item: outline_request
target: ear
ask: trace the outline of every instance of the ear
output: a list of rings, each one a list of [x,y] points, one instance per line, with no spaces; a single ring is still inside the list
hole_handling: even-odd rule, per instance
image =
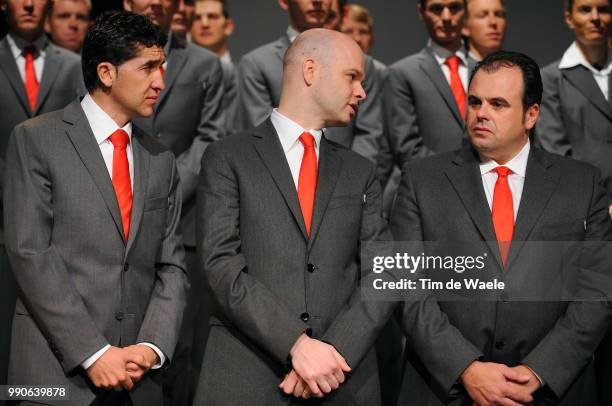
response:
[[[103,85],[107,88],[111,88],[116,79],[117,75],[117,68],[109,62],[103,62],[97,65],[97,72],[98,78]]]
[[[302,65],[302,70],[304,81],[307,86],[312,86],[312,85],[314,81],[316,70],[317,67],[315,61],[311,58],[306,58]]]
[[[123,4],[124,10],[128,11],[132,11],[132,0],[123,0]]]
[[[424,21],[424,15],[423,15],[425,10],[423,10],[423,9],[420,2],[417,5],[417,12],[420,20],[423,21]]]
[[[0,9],[2,12],[6,14],[7,10],[7,1],[5,0],[0,0]]]
[[[471,32],[470,31],[469,26],[465,23],[467,23],[467,18],[465,18],[464,21],[464,25],[462,29],[462,36],[466,37],[470,37]]]
[[[278,2],[280,6],[283,10],[288,11],[289,6],[288,5],[288,0],[278,0]]]
[[[573,19],[571,13],[571,12],[566,10],[564,13],[565,21],[567,25],[572,31],[574,30],[574,26]]]
[[[227,37],[231,36],[234,30],[234,23],[232,19],[230,18],[228,19],[226,19],[226,25],[224,31],[225,36]]]
[[[48,34],[52,33],[51,32],[51,28],[50,21],[51,17],[50,14],[47,14],[44,21],[44,31]]]
[[[534,104],[528,108],[525,114],[525,125],[526,129],[530,131],[534,128],[539,117],[540,111],[540,105],[538,104]]]

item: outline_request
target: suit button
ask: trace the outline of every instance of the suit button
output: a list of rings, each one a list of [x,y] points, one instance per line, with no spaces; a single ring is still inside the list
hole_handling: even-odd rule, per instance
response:
[[[116,320],[117,320],[121,321],[124,317],[124,313],[122,312],[118,312],[114,314],[116,315],[115,316]]]
[[[315,265],[310,263],[307,265],[307,269],[309,273],[313,273],[316,269]]]
[[[495,348],[498,350],[502,350],[505,346],[505,342],[503,341],[497,341],[495,344]]]
[[[309,314],[305,312],[300,315],[300,319],[304,322],[308,322],[309,318]]]
[[[129,268],[129,264],[126,262],[123,266],[123,272],[128,272]]]

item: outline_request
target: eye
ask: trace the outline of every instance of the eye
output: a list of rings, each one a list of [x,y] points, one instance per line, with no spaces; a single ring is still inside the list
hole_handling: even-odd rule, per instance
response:
[[[469,98],[468,101],[469,106],[476,107],[480,106],[481,105],[481,101],[479,99],[475,98]]]
[[[587,14],[591,12],[591,7],[589,6],[584,5],[578,8],[580,9],[578,11],[581,13]]]

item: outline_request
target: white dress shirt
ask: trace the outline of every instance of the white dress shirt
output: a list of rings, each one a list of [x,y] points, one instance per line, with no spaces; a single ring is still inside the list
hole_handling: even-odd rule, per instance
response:
[[[108,138],[117,130],[121,128],[100,106],[99,107],[88,93],[81,102],[81,105],[100,149],[110,177],[112,178],[113,155],[114,147]],[[134,177],[133,164],[133,154],[131,146],[132,130],[132,125],[130,121],[121,129],[127,132],[130,141],[126,149],[129,166],[131,184],[133,189],[133,181]],[[108,344],[81,363],[82,368],[86,370],[98,360],[111,346]],[[147,346],[154,350],[160,360],[152,369],[160,368],[165,362],[165,356],[161,350],[153,344],[149,343],[138,343]]]
[[[481,175],[487,201],[490,209],[492,210],[493,195],[495,186],[498,176],[494,169],[500,166],[504,166],[510,169],[512,173],[508,175],[508,182],[513,198],[514,220],[516,221],[522,194],[525,178],[527,164],[530,148],[530,142],[528,141],[519,153],[507,163],[502,165],[493,160],[486,161],[480,164]]]
[[[290,119],[278,112],[278,109],[273,109],[271,116],[272,123],[278,135],[286,157],[296,189],[297,191],[298,185],[299,175],[303,154],[304,156],[304,147],[299,138],[303,132],[309,132],[314,138],[314,144],[316,156],[318,161],[320,143],[323,131],[314,129],[306,130]]]
[[[28,46],[32,45],[36,47],[37,51],[34,55],[34,67],[37,80],[40,84],[42,77],[46,54],[46,48],[48,44],[48,39],[44,34],[32,43],[29,42],[10,32],[6,37],[12,53],[15,59],[22,80],[25,84],[25,64],[26,62],[24,54],[24,49]]]
[[[300,33],[290,25],[287,29],[286,34],[288,37],[291,44]]]
[[[445,63],[448,57],[453,56],[452,52],[438,44],[430,38],[428,41],[427,47],[431,49],[436,60],[440,66],[449,85],[451,84],[450,69]],[[466,94],[468,89],[469,73],[467,54],[463,43],[461,47],[455,54],[461,60],[458,69],[460,78]]]
[[[609,52],[606,64],[601,70],[598,70],[591,65],[574,41],[564,54],[559,64],[559,69],[569,69],[581,65],[589,70],[592,74],[598,86],[602,92],[607,101],[609,98],[609,77],[612,71],[612,52]]]

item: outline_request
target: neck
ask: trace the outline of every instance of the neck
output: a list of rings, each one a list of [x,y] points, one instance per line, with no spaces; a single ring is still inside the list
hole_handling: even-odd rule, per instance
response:
[[[125,126],[131,119],[130,115],[126,113],[123,109],[119,107],[110,94],[110,92],[106,92],[100,89],[97,89],[90,93],[90,94],[95,103],[107,114],[111,117],[116,124],[121,128]]]
[[[479,61],[483,60],[485,56],[489,53],[484,52],[484,50],[482,50],[482,51],[475,46],[474,45],[470,45],[469,52]]]
[[[303,128],[307,130],[314,129],[320,129],[326,126],[320,119],[315,118],[316,115],[310,113],[310,109],[306,106],[302,105],[295,105],[282,99],[281,100],[278,110],[279,113],[295,122]]]
[[[521,143],[506,151],[478,151],[482,162],[492,160],[503,166],[513,159],[518,155],[528,142],[528,138],[525,138]]]
[[[220,58],[227,52],[228,48],[227,44],[224,40],[223,42],[214,45],[209,48],[210,51],[214,53]]]
[[[32,43],[38,39],[42,34],[39,32],[30,33],[24,32],[19,32],[11,31],[11,35],[18,37],[30,43]]]
[[[442,44],[434,40],[438,45],[446,49],[450,52],[454,54],[456,52],[461,48],[462,44],[461,38],[457,41]]]
[[[607,62],[608,56],[608,44],[604,42],[600,44],[591,45],[583,44],[577,41],[577,45],[580,50],[583,54],[588,62],[593,66],[599,69],[603,68]]]

